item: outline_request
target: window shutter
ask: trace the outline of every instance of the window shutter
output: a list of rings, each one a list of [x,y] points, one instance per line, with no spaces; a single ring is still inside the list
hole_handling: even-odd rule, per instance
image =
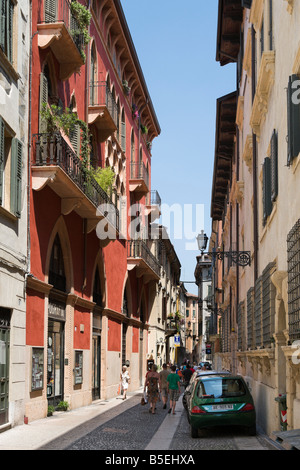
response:
[[[271,142],[271,199],[273,203],[276,199],[278,194],[278,136],[276,130],[274,130],[272,135]]]
[[[3,178],[4,160],[4,123],[2,118],[0,116],[0,205],[2,205],[3,191]]]
[[[264,19],[263,17],[262,23],[260,35],[261,49],[261,55],[263,54],[264,50]]]
[[[52,23],[56,22],[57,11],[56,4],[57,6],[57,1],[55,0],[45,0],[45,22],[48,23]]]
[[[48,82],[46,77],[44,73],[40,73],[40,110],[41,112],[43,103],[48,103]],[[47,126],[46,122],[42,119],[41,114],[39,114],[39,133],[46,133],[47,131]]]
[[[14,7],[13,3],[9,0],[8,2],[7,21],[6,29],[7,39],[7,56],[9,61],[12,62],[12,48],[13,28],[13,13]]]
[[[274,50],[273,49],[273,0],[269,0],[269,41],[270,51]]]
[[[121,146],[124,153],[126,150],[126,126],[125,122],[121,122]]]
[[[4,52],[5,50],[5,36],[6,26],[5,1],[7,0],[0,0],[0,47],[1,47]]]
[[[11,181],[10,204],[10,210],[15,216],[20,217],[21,215],[21,202],[22,180],[22,143],[17,139],[13,137],[11,148]]]
[[[79,156],[80,150],[80,136],[81,138],[80,128],[79,124],[75,124],[74,128],[70,131],[70,136],[69,134],[70,141],[72,145],[73,149],[77,156]]]
[[[289,77],[289,81],[287,91],[287,122],[288,134],[287,138],[288,142],[288,157],[287,161],[288,167],[294,158],[299,154],[300,150],[300,104],[299,106],[300,100],[296,92],[297,86],[300,86],[300,81],[298,75],[293,75]]]
[[[264,160],[263,171],[263,225],[265,225],[268,216],[271,214],[272,210],[271,189],[271,165],[270,158],[265,158]]]

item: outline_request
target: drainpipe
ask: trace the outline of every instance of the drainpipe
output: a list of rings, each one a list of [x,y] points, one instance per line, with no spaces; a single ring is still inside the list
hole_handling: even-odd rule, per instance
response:
[[[256,135],[252,132],[253,142],[253,162],[252,160],[253,168],[253,208],[254,230],[253,236],[254,246],[254,284],[258,277],[258,214],[257,207],[258,209],[257,194],[257,154]],[[255,42],[255,31],[253,25],[251,30],[252,38],[252,103],[254,100],[256,89],[256,76],[255,69],[256,65]]]
[[[83,220],[83,239],[84,237],[83,244],[83,278],[82,293],[82,297],[86,287],[86,283],[87,281],[86,277],[87,263],[87,220],[85,217]]]
[[[27,157],[28,157],[27,168],[27,263],[25,277],[25,284],[24,289],[26,289],[27,278],[30,274],[31,268],[31,253],[30,218],[30,208],[31,186],[31,152],[32,148],[31,141],[31,120],[32,112],[31,108],[32,100],[32,46],[33,38],[38,34],[38,30],[35,33],[31,35],[30,41],[29,60],[29,72],[28,95],[28,140],[27,144],[28,148],[28,152]],[[29,24],[32,25],[32,1],[30,0],[29,14],[30,18]]]
[[[86,277],[87,261],[87,220],[85,217],[83,220],[83,239],[84,237],[83,244],[83,274],[82,297],[86,287],[86,283],[87,281]],[[88,123],[88,114],[89,92],[89,78],[90,56],[90,47],[89,42],[87,46],[86,61],[86,91],[85,114],[85,121],[87,125]],[[88,9],[90,12],[90,0],[89,0],[88,5]],[[90,33],[90,24],[89,26],[89,35]]]

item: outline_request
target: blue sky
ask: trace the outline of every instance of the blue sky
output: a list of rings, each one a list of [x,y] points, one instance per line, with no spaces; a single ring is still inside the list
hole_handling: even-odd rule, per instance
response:
[[[217,30],[218,0],[151,0],[122,0],[122,5],[149,91],[161,128],[161,135],[154,140],[152,150],[152,189],[157,189],[164,204],[192,205],[193,214],[196,218],[196,204],[204,206],[204,229],[209,237],[211,230],[210,208],[215,144],[216,99],[235,90],[236,70],[235,65],[221,66],[215,61]],[[171,225],[168,232],[181,263],[181,281],[193,281],[198,250],[186,250],[188,239],[174,239],[174,230]],[[197,287],[193,284],[186,284],[187,291],[197,294]]]

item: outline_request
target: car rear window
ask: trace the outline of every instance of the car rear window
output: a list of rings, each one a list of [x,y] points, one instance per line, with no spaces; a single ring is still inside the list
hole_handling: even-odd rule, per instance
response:
[[[237,397],[242,396],[246,394],[246,389],[242,380],[234,378],[235,379],[229,378],[219,377],[214,379],[204,380],[200,380],[197,389],[197,396],[200,398],[224,398]]]

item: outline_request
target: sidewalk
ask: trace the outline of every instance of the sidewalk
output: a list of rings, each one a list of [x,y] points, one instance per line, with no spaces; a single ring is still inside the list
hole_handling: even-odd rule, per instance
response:
[[[44,446],[48,443],[73,430],[77,427],[93,419],[107,411],[112,409],[119,405],[123,400],[119,397],[106,400],[99,400],[88,406],[65,412],[55,412],[52,417],[40,419],[27,424],[20,425],[1,433],[0,434],[0,450],[36,450]],[[130,403],[130,398],[138,394],[142,394],[142,388],[136,391],[129,393],[126,402]]]
[[[76,428],[86,425],[87,433],[93,425],[95,428],[100,425],[97,417],[110,410],[114,413],[114,409],[122,403],[126,403],[127,410],[136,405],[137,401],[132,399],[139,394],[142,396],[142,388],[128,394],[128,398],[125,402],[119,397],[112,398],[108,400],[100,400],[88,406],[65,412],[55,412],[52,417],[41,419],[28,424],[17,426],[4,432],[0,433],[0,450],[37,450],[54,449],[56,445],[46,446],[51,442],[60,438],[58,449],[63,449],[67,440],[66,433],[72,433],[76,436]],[[145,450],[168,450],[180,421],[184,408],[180,398],[176,407],[176,415],[172,416],[168,414],[160,426]],[[235,437],[234,440],[239,450],[264,450],[265,446],[255,437]],[[108,413],[104,420],[101,421],[101,425],[112,419],[111,413]],[[277,440],[276,445],[277,449],[284,449],[284,447],[279,445]],[[260,435],[264,442],[267,437]],[[69,435],[69,440],[73,437]]]

